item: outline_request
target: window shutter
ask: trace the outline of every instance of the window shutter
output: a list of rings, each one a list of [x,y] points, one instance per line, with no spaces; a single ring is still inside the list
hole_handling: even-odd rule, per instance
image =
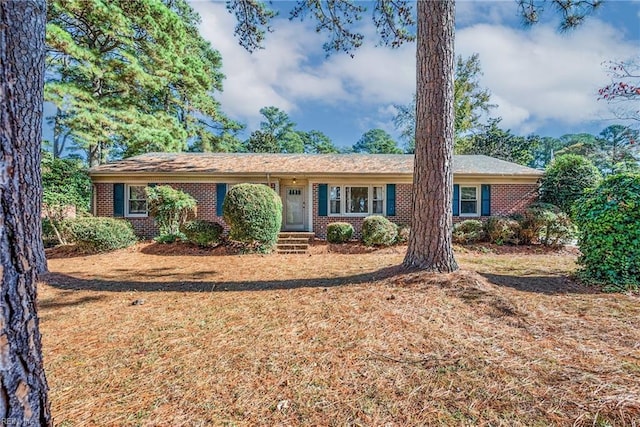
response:
[[[225,183],[217,183],[216,186],[216,215],[219,217],[223,216],[223,203],[226,195],[227,189],[227,184]]]
[[[318,216],[327,216],[328,200],[327,201],[328,195],[328,184],[318,184]]]
[[[459,216],[460,198],[459,184],[454,184],[453,189],[453,216]]]
[[[386,212],[387,216],[396,216],[396,184],[387,184],[386,189]]]
[[[481,187],[481,216],[491,216],[491,186],[487,184],[483,184]]]
[[[113,217],[124,217],[125,207],[125,185],[122,183],[113,184]]]

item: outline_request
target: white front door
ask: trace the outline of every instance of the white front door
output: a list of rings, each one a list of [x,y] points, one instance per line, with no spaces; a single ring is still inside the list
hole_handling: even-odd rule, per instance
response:
[[[284,230],[305,230],[305,192],[303,186],[286,186],[284,189],[285,193],[284,220]]]

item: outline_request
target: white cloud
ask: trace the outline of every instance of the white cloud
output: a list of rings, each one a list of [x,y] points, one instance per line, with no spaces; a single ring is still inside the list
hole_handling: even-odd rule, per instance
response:
[[[548,121],[555,120],[571,125],[597,119],[607,111],[608,105],[597,100],[597,89],[607,82],[608,78],[602,66],[602,62],[609,59],[627,55],[638,48],[622,40],[616,29],[599,21],[592,20],[586,22],[584,26],[570,33],[560,34],[552,26],[541,26],[526,30],[481,24],[463,29],[456,34],[457,51],[465,57],[478,51],[484,76],[481,81],[494,95],[494,100],[499,106],[495,114],[504,117],[503,125],[518,130],[530,129],[534,122],[538,125]]]

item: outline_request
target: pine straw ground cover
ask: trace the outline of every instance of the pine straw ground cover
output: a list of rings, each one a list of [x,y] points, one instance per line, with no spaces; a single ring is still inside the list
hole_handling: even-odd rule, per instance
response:
[[[573,282],[568,275],[575,269],[575,255],[564,252],[485,253],[475,250],[458,250],[457,257],[464,270],[448,275],[402,272],[398,267],[405,248],[338,254],[316,247],[311,255],[213,255],[197,249],[170,256],[175,247],[141,244],[134,248],[102,255],[62,257],[48,261],[51,272],[38,289],[45,361],[56,425],[145,425],[160,426],[235,425],[363,425],[370,426],[449,425],[538,426],[559,425],[640,426],[640,300],[639,296],[596,293]]]

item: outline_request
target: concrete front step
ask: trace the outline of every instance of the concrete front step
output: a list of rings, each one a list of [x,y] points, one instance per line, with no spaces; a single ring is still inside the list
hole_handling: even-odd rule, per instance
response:
[[[276,245],[276,252],[283,254],[304,254],[308,253],[309,242],[314,235],[314,233],[306,232],[281,232],[279,235],[278,241]]]

